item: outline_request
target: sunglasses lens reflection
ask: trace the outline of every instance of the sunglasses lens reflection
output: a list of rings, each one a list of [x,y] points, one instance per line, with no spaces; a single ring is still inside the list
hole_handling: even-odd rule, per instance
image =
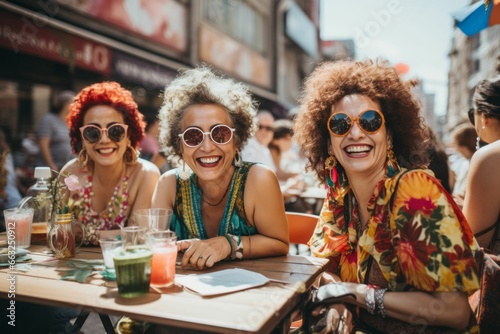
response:
[[[352,120],[351,119],[347,114],[341,113],[337,113],[332,116],[329,123],[329,127],[331,132],[338,135],[343,135],[347,133],[350,129]]]
[[[100,139],[101,135],[101,130],[98,128],[93,126],[89,126],[84,129],[83,134],[84,139],[91,143],[95,143]]]
[[[199,145],[203,142],[204,138],[204,134],[203,133],[200,129],[192,128],[184,132],[183,137],[184,143],[188,146],[195,147]]]
[[[220,125],[213,128],[210,134],[211,134],[212,139],[215,143],[220,144],[225,144],[229,142],[231,140],[232,136],[232,130],[228,127],[224,125]]]
[[[117,124],[110,126],[107,131],[108,137],[112,140],[116,142],[119,142],[124,138],[125,134],[125,129],[123,126]]]
[[[359,123],[362,129],[368,132],[374,132],[380,129],[382,125],[382,117],[379,112],[378,112],[374,110],[367,110],[361,115],[359,119]]]

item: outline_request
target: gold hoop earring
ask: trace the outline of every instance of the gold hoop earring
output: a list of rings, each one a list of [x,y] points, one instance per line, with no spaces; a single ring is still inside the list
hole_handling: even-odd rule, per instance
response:
[[[128,145],[124,157],[126,165],[133,165],[137,162],[139,153],[135,150],[132,146]]]
[[[77,161],[78,159],[78,164],[81,169],[85,169],[87,165],[88,161],[89,158],[86,150],[84,149],[86,148],[82,148],[79,153],[78,156]]]

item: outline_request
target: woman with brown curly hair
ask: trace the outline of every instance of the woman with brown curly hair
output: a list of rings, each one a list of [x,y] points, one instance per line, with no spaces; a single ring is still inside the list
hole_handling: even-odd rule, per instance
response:
[[[404,82],[395,69],[385,63],[343,61],[323,63],[307,79],[300,103],[300,110],[294,125],[295,138],[305,151],[311,167],[328,190],[318,224],[309,244],[314,256],[331,258],[331,265],[318,282],[322,291],[335,286],[342,296],[327,312],[327,330],[349,333],[353,328],[363,331],[393,333],[466,331],[475,326],[466,295],[478,288],[477,268],[472,252],[478,248],[471,231],[458,207],[429,170],[419,168],[429,162],[426,153],[428,140],[420,113],[420,104],[411,92],[412,82]],[[321,312],[317,308],[312,315],[316,316]]]
[[[164,148],[181,157],[183,161],[183,167],[166,172],[161,176],[153,196],[153,206],[173,209],[173,214],[170,227],[179,237],[178,247],[184,251],[182,263],[200,269],[211,267],[217,262],[226,259],[237,259],[287,254],[289,245],[287,224],[282,196],[276,175],[267,166],[242,161],[239,153],[254,130],[255,104],[247,87],[230,79],[218,76],[205,66],[185,71],[165,88],[163,105],[159,113],[160,123],[160,142]]]
[[[74,217],[85,226],[85,245],[98,245],[99,236],[106,230],[119,230],[121,226],[126,225],[126,221],[133,211],[151,206],[151,199],[154,188],[159,177],[159,170],[155,165],[138,157],[138,148],[143,137],[145,124],[131,93],[115,82],[103,82],[91,85],[81,90],[71,105],[67,119],[70,132],[72,150],[79,156],[67,163],[59,175],[65,176],[71,174],[78,177],[80,188],[72,194],[76,203],[73,207]]]

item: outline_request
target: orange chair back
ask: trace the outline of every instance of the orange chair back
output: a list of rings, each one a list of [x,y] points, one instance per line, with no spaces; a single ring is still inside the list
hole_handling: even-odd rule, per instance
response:
[[[293,212],[286,212],[287,222],[288,220],[290,243],[299,244],[307,244],[313,233],[317,223],[319,216],[310,214]]]

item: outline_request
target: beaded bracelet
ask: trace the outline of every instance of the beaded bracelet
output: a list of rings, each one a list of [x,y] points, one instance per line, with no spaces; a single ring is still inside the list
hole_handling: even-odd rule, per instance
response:
[[[379,288],[377,287],[372,285],[368,285],[368,288],[366,292],[365,299],[367,310],[370,314],[374,315],[375,313],[376,306],[375,295],[375,290]]]
[[[375,292],[375,302],[377,310],[377,314],[382,316],[384,319],[387,315],[383,301],[384,295],[387,289],[383,288],[379,289],[378,288]]]
[[[228,242],[230,246],[230,255],[229,253],[228,258],[234,259],[234,249],[233,242],[231,236],[232,235],[226,234],[222,235],[225,237]]]

